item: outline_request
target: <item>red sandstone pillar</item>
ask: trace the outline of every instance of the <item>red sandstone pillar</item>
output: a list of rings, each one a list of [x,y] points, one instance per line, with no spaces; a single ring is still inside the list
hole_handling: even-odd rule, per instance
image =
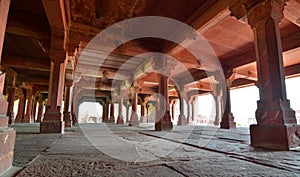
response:
[[[44,104],[43,105],[43,100],[40,96],[38,99],[38,110],[36,122],[39,122],[37,123],[41,122],[41,120],[43,112]]]
[[[221,96],[217,94],[213,94],[213,95],[215,102],[216,115],[215,116],[214,125],[219,126],[220,124],[220,119],[222,114],[221,113]]]
[[[149,97],[147,96],[142,96],[141,108],[141,112],[140,123],[146,122],[148,114],[147,116],[147,108],[146,106],[149,100]]]
[[[169,109],[169,105],[168,88],[168,78],[167,76],[162,74],[158,74],[159,80],[159,93],[163,96],[158,99],[157,107],[158,117],[156,117],[155,125],[155,129],[156,131],[167,130],[171,130],[173,127],[173,123],[172,123]],[[162,104],[164,103],[165,105]],[[167,69],[169,69],[168,67]]]
[[[180,92],[180,100],[179,98],[180,102],[180,113],[177,124],[177,125],[181,126],[179,125],[187,125],[187,120],[184,114],[185,110],[184,109],[184,98],[186,94],[183,90],[183,85],[182,88],[179,88]]]
[[[145,112],[146,106],[145,108],[145,103],[143,103],[145,102],[141,103],[141,112],[140,123],[143,123],[145,118],[145,114],[146,110]]]
[[[197,98],[197,96],[194,96],[191,101],[191,120],[194,121],[195,119],[195,106]]]
[[[186,100],[185,99],[187,106],[187,124],[190,124],[191,122],[191,109],[190,111],[191,108],[190,103],[190,99]]]
[[[78,123],[78,118],[76,113],[76,109],[78,109],[77,102],[76,94],[77,96],[76,89],[76,84],[74,84],[73,89],[72,93],[73,92],[72,98],[71,109],[72,124],[74,125]]]
[[[119,112],[118,113],[117,124],[124,124],[124,120],[122,112],[123,112],[123,98],[124,97],[120,96],[119,101]]]
[[[15,123],[14,114],[13,108],[14,108],[15,95],[16,89],[15,87],[9,87],[7,88],[8,96],[8,106],[7,115],[9,118],[9,124],[13,124]]]
[[[65,127],[72,127],[72,119],[71,114],[69,110],[70,102],[70,96],[71,92],[70,91],[72,83],[71,79],[70,81],[67,81],[65,85],[65,92],[64,107],[63,118],[65,123]]]
[[[27,101],[26,112],[24,116],[23,123],[31,123],[32,121],[32,116],[33,100],[33,96],[34,98],[33,94],[32,89],[26,89],[26,99]]]
[[[177,101],[175,98],[172,102],[172,108],[171,106],[172,111],[171,109],[172,113],[172,120],[174,120],[175,116],[175,107],[177,103]]]
[[[15,139],[16,134],[14,129],[12,128],[8,128],[8,117],[6,116],[7,112],[8,104],[3,95],[4,84],[5,80],[5,76],[6,75],[1,72],[0,77],[0,141],[0,175],[5,172],[5,171],[11,167],[13,160],[13,158]],[[10,4],[10,0],[1,0],[0,3],[0,61],[2,56],[2,51],[3,45],[6,26],[8,13]]]
[[[129,111],[130,105],[129,101],[127,102],[126,103],[126,123],[129,123]]]
[[[36,122],[36,117],[37,119],[36,112],[37,104],[38,102],[36,98],[34,96],[33,101],[34,105],[33,103],[32,117],[34,122]]]
[[[0,175],[6,171],[9,167],[11,167],[13,160],[13,153],[15,141],[15,138],[16,134],[14,129],[12,128],[8,128],[8,120],[7,113],[8,103],[5,98],[3,94],[5,78],[5,73],[0,72],[0,77]],[[1,9],[2,3],[0,0],[0,11]]]
[[[111,123],[115,123],[114,110],[114,103],[115,102],[111,101],[110,106],[110,117],[109,122]]]
[[[20,86],[17,90],[17,97],[19,98],[18,109],[18,110],[15,121],[17,123],[22,123],[23,121],[24,108],[25,104],[25,100],[23,90]]]
[[[105,106],[106,106],[104,102],[100,102],[100,103],[102,107],[102,122],[106,122],[105,117],[106,117]]]
[[[290,108],[289,101],[286,96],[285,79],[280,35],[279,28],[279,24],[283,16],[283,10],[286,0],[271,0],[257,1],[255,4],[248,0],[243,2],[247,13],[248,21],[252,28],[254,33],[257,63],[258,77],[258,83],[260,98],[256,114],[257,125],[250,125],[251,144],[254,146],[276,149],[286,150],[300,145],[300,126],[296,124],[295,111]]]
[[[222,125],[219,127],[225,129],[236,128],[236,123],[234,121],[234,117],[231,111],[231,104],[230,89],[232,81],[230,80],[231,74],[232,76],[232,71],[225,71],[224,76],[225,74],[226,82],[226,88],[225,92],[227,92],[222,94],[227,96],[225,98],[223,95],[223,100],[225,99],[226,102],[224,104],[224,111],[220,125]]]
[[[65,78],[65,68],[66,54],[64,50],[56,49],[51,49],[50,51],[51,67],[50,80],[49,84],[48,101],[47,106],[43,121],[41,123],[40,128],[40,132],[43,133],[64,133],[64,129],[65,125],[63,119],[61,111],[61,107],[63,95],[63,91]]]
[[[135,126],[139,125],[139,122],[137,112],[138,97],[139,87],[140,89],[139,84],[137,81],[134,81],[133,86],[133,92],[132,107],[131,118],[130,116],[129,126]]]

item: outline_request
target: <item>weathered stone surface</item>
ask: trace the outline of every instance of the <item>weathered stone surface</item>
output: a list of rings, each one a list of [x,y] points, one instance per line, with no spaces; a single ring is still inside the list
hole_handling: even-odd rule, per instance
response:
[[[40,133],[64,133],[64,128],[65,126],[64,121],[54,120],[44,120],[44,121],[40,123]]]
[[[56,134],[18,134],[17,136],[14,165],[24,167],[27,163],[27,167],[18,174],[18,176],[128,176],[279,176],[297,176],[300,171],[299,165],[300,159],[299,150],[287,151],[268,151],[264,149],[255,149],[249,145],[249,129],[245,128],[240,128],[229,130],[220,129],[213,127],[175,126],[172,131],[166,131],[158,132],[153,130],[153,125],[141,127],[107,124],[80,124],[80,127],[76,126],[67,129],[65,135]],[[124,155],[131,158],[132,161],[123,161],[111,156],[101,149],[97,148],[101,145],[120,155]],[[109,135],[108,130],[120,140],[115,142]],[[120,141],[130,142],[132,146],[124,146]],[[25,131],[25,124],[21,127]],[[97,138],[102,142],[97,143]],[[30,126],[33,131],[32,125],[26,124]],[[38,130],[38,125],[34,127]]]
[[[266,147],[272,149],[284,150],[288,150],[292,148],[300,146],[300,126],[298,125],[252,125],[250,126],[251,138],[251,143],[253,146],[262,147]]]
[[[15,140],[16,133],[15,133],[14,129],[10,128],[0,128],[0,175],[10,168],[12,164],[13,160],[13,152],[14,148]]]

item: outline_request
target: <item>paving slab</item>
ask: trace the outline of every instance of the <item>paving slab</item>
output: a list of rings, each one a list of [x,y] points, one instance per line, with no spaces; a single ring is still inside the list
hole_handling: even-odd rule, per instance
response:
[[[18,164],[24,168],[16,176],[299,176],[299,151],[269,151],[262,149],[255,149],[249,146],[249,130],[245,129],[226,130],[216,129],[213,127],[194,127],[190,126],[180,127],[174,127],[174,130],[161,132],[153,131],[153,127],[129,127],[125,125],[99,124],[84,124],[67,129],[65,135],[53,134],[23,134],[17,135],[17,146],[16,151],[21,152],[22,147],[28,148],[27,155],[30,162],[24,165],[25,160],[20,156],[15,156],[15,162],[24,162]]]

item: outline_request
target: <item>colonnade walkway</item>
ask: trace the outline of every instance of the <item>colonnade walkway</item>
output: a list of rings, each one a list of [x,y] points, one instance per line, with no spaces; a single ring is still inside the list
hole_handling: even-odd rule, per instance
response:
[[[226,130],[208,126],[175,126],[172,131],[157,132],[153,130],[153,125],[145,124],[141,124],[140,127],[131,127],[124,125],[105,124],[82,124],[66,129],[65,134],[39,134],[39,124],[17,124],[12,126],[17,129],[17,134],[13,166],[4,176],[51,176],[142,176],[300,176],[300,149],[294,149],[290,151],[274,151],[258,148],[254,148],[249,145],[249,128],[241,128]]]

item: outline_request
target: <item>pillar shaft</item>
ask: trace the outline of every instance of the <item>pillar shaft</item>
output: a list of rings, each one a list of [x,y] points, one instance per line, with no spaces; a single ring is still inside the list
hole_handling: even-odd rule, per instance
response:
[[[146,107],[144,101],[141,105],[141,115],[140,122],[142,123],[146,121],[144,120],[145,118]]]
[[[117,121],[117,124],[124,124],[124,120],[122,112],[123,112],[123,99],[121,96],[119,99],[119,109]]]
[[[33,97],[32,89],[27,89],[26,92],[26,102],[27,100],[26,112],[24,116],[23,123],[31,123],[32,121],[32,115],[33,101],[34,95]]]
[[[43,99],[41,98],[38,99],[38,103],[39,107],[38,105],[38,110],[36,122],[41,122],[41,120],[43,112],[44,104],[43,103]]]
[[[13,128],[8,128],[8,121],[7,112],[8,104],[5,99],[3,95],[4,84],[5,80],[5,74],[1,73],[0,78],[0,132],[0,140],[1,138],[0,147],[1,151],[0,156],[0,174],[4,173],[6,171],[11,167],[13,160],[14,148],[16,132]],[[9,8],[10,4],[10,0],[1,0],[0,3],[0,63],[1,65],[2,52],[6,27]]]
[[[70,97],[71,91],[70,93],[71,87],[71,83],[73,82],[69,81],[69,83],[66,83],[65,86],[65,92],[64,107],[63,118],[65,123],[65,127],[72,127],[72,117],[69,109],[70,103]]]
[[[109,102],[105,102],[104,104],[103,102],[103,116],[102,121],[105,122],[109,122]]]
[[[159,93],[161,94],[161,98],[160,96],[157,103],[157,110],[156,108],[157,114],[155,124],[155,129],[156,131],[167,130],[171,130],[173,127],[173,123],[172,125],[171,118],[169,108],[168,86],[168,77],[162,74],[158,74],[159,80]]]
[[[283,61],[281,43],[279,28],[279,24],[283,16],[283,9],[286,2],[285,0],[267,0],[265,1],[259,1],[256,3],[252,3],[249,1],[244,1],[244,6],[246,10],[249,24],[251,25],[254,34],[258,76],[258,84],[260,96],[256,113],[257,125],[251,125],[250,128],[251,144],[255,146],[283,150],[292,148],[300,145],[300,137],[299,139],[300,126],[296,124],[295,112],[290,107],[289,101],[286,97],[286,90],[285,86]]]
[[[230,90],[230,85],[232,84],[227,84],[225,92],[226,95],[227,96],[222,98],[225,99],[224,110],[224,112],[221,123],[219,124],[221,125],[220,127],[224,129],[236,128],[236,123],[234,121],[234,117],[231,111],[231,107]],[[228,78],[226,78],[228,82],[229,80]]]
[[[216,114],[215,118],[214,125],[218,126],[220,125],[220,121],[222,113],[221,108],[221,96],[219,95],[214,95],[215,104]]]
[[[184,113],[185,112],[184,107],[184,100],[185,102],[184,98],[184,94],[185,94],[182,90],[180,93],[180,99],[178,100],[180,100],[179,104],[180,102],[180,114],[179,116],[177,125],[181,126],[182,125],[187,125],[187,120]]]
[[[38,101],[34,96],[33,100],[33,104],[32,117],[33,121],[36,122],[36,121],[37,115],[36,117],[37,113],[36,111],[37,107]]]
[[[13,111],[14,106],[15,96],[16,88],[14,87],[9,87],[8,89],[7,87],[8,95],[8,106],[7,115],[9,118],[9,124],[11,124],[15,123],[14,116],[14,109]]]
[[[132,110],[130,119],[129,124],[129,126],[134,126],[139,125],[138,117],[137,112],[138,96],[139,87],[136,85],[134,87],[134,92],[132,102]],[[136,84],[138,83],[134,83]]]
[[[126,123],[129,123],[129,107],[130,107],[127,103],[126,108]]]
[[[42,133],[63,133],[64,131],[64,127],[65,127],[63,119],[61,112],[61,107],[63,95],[63,91],[65,78],[65,64],[66,54],[64,50],[55,49],[51,49],[50,52],[51,66],[51,70],[49,84],[48,101],[46,111],[44,117],[43,122],[41,122],[40,131]]]
[[[112,101],[110,104],[110,115],[109,122],[111,123],[115,123],[114,110],[114,104]]]
[[[25,100],[23,90],[20,86],[17,91],[18,92],[17,95],[19,99],[18,108],[18,110],[15,121],[17,123],[22,123],[23,119],[24,109],[25,104]]]
[[[190,103],[191,102],[186,100],[187,108],[187,124],[190,124],[191,120],[191,109],[190,111],[191,108]]]
[[[194,121],[195,119],[195,105],[196,101],[194,97],[193,100],[191,102],[191,121]]]

